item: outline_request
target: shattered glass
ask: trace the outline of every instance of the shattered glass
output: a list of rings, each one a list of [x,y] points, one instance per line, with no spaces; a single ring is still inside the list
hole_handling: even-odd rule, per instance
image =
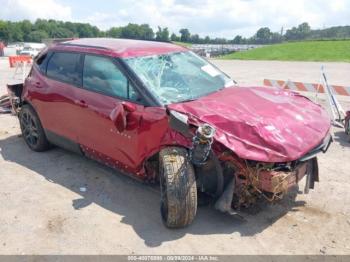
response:
[[[233,81],[218,69],[203,59],[191,52],[188,51],[184,52],[177,52],[158,55],[136,57],[124,59],[125,61],[152,93],[155,96],[160,100],[162,104],[168,104],[196,99],[224,88],[233,85]]]

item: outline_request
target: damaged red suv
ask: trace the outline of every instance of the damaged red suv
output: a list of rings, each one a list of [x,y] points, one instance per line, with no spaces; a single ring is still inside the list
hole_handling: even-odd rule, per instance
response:
[[[172,228],[182,227],[191,223],[196,215],[198,194],[209,196],[218,210],[234,214],[242,207],[253,204],[260,196],[272,201],[280,199],[294,185],[306,175],[306,192],[318,179],[318,168],[316,155],[327,150],[332,140],[330,133],[330,120],[326,112],[318,105],[298,94],[273,88],[236,86],[233,80],[207,61],[183,47],[167,43],[118,39],[79,39],[56,44],[43,51],[36,59],[31,71],[24,84],[9,86],[12,104],[18,114],[23,137],[30,148],[35,151],[44,151],[55,145],[81,154],[144,181],[160,182],[161,194],[161,216],[165,225]]]

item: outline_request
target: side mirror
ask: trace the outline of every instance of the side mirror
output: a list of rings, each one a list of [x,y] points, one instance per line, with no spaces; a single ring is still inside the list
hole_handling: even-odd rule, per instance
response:
[[[124,107],[122,104],[118,104],[112,111],[109,116],[112,121],[119,132],[123,132],[125,129],[127,125],[126,114]]]
[[[127,116],[129,113],[135,112],[137,108],[136,107],[135,105],[129,102],[121,102],[123,103],[118,103],[116,107],[114,108],[110,114],[110,118],[113,122],[115,126],[119,132],[123,132],[127,127],[128,123]]]

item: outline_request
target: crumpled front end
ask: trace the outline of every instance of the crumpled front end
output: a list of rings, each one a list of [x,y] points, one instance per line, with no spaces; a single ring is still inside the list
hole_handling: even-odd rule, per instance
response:
[[[326,111],[320,106],[312,102],[307,98],[297,94],[286,91],[256,87],[247,88],[241,87],[231,87],[190,102],[168,105],[169,109],[179,112],[188,116],[188,123],[197,126],[207,123],[216,129],[214,139],[234,152],[240,158],[272,163],[293,161],[301,157],[321,143],[329,132],[331,121]]]
[[[225,195],[225,191],[232,191],[233,193],[232,199],[227,199],[226,197],[220,197],[217,202],[216,207],[222,211],[229,211],[231,207],[238,210],[241,206],[246,207],[255,203],[258,198],[264,198],[270,202],[274,202],[283,198],[283,196],[305,176],[307,180],[304,191],[308,192],[309,188],[314,188],[314,183],[319,181],[317,158],[314,157],[305,161],[298,160],[286,163],[264,163],[252,161],[248,161],[237,158],[234,154],[227,152],[220,155],[219,159],[224,163],[224,166],[231,166],[232,181],[234,181],[234,189],[230,188],[233,184],[227,184],[222,195],[223,196]]]
[[[203,193],[210,195],[216,199],[215,209],[233,214],[242,207],[247,207],[255,203],[257,199],[264,198],[270,202],[274,202],[283,198],[286,193],[301,180],[306,176],[306,180],[304,192],[308,194],[309,188],[313,189],[315,182],[319,181],[317,154],[326,152],[332,141],[332,137],[329,133],[320,144],[298,159],[293,161],[272,163],[253,160],[242,159],[230,149],[222,145],[213,139],[216,130],[208,124],[204,124],[196,128],[186,128],[187,117],[175,123],[175,118],[179,114],[172,112],[170,122],[172,127],[183,134],[188,137],[192,136],[192,145],[190,146],[188,156],[195,168],[198,188]]]
[[[314,187],[314,183],[319,181],[317,158],[317,154],[327,150],[332,141],[330,133],[330,120],[325,110],[308,99],[297,94],[278,90],[269,90],[265,88],[228,88],[200,99],[184,103],[168,105],[168,107],[173,116],[180,116],[183,125],[176,125],[177,130],[187,136],[193,136],[189,155],[196,170],[198,188],[201,192],[209,194],[216,198],[216,208],[224,212],[235,213],[233,209],[251,205],[260,197],[272,202],[280,199],[306,175],[305,192]],[[208,134],[210,139],[205,139]]]
[[[221,181],[225,181],[221,191],[215,193],[218,195],[215,207],[221,211],[233,214],[242,207],[246,207],[255,203],[257,199],[263,198],[270,202],[274,202],[280,200],[290,189],[296,185],[306,176],[304,192],[308,193],[309,189],[313,189],[315,182],[319,182],[317,154],[326,152],[332,141],[332,136],[328,135],[322,143],[299,159],[293,161],[281,163],[270,163],[241,159],[230,150],[218,150],[214,145],[213,149],[216,153],[216,157],[220,164],[220,169],[217,168],[217,182]],[[205,172],[205,167],[206,163],[202,163],[201,171],[197,174],[201,182],[204,176],[209,177]],[[210,167],[212,159],[208,158],[208,164]],[[215,175],[213,171],[211,175]]]

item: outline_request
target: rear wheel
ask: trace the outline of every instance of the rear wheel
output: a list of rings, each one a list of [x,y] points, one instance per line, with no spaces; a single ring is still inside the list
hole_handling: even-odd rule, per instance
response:
[[[191,224],[196,214],[197,208],[197,190],[194,170],[192,164],[189,162],[188,157],[187,150],[183,148],[173,147],[163,149],[160,153],[160,175],[161,197],[161,214],[163,222],[168,228],[180,228]]]
[[[47,139],[41,124],[39,118],[33,108],[29,105],[23,105],[19,115],[20,125],[23,137],[28,146],[34,151],[40,152],[48,150],[50,148],[50,144]]]

